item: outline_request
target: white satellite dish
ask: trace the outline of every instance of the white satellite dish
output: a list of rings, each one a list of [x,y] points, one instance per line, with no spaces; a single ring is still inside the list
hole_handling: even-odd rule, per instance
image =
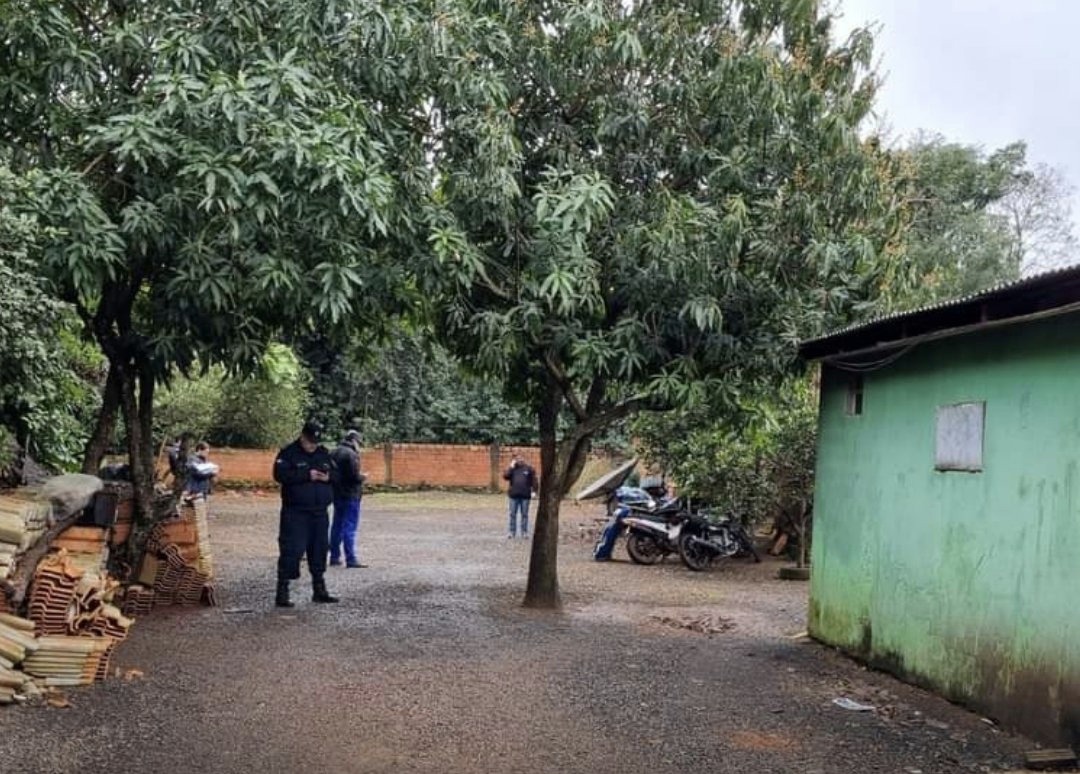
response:
[[[575,499],[579,501],[593,499],[607,495],[622,485],[636,466],[638,461],[634,458],[596,480],[578,492]]]

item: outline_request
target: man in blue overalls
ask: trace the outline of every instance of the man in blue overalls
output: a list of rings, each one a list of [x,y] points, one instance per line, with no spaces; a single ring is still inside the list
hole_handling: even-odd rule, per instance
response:
[[[333,499],[333,486],[337,473],[329,451],[320,443],[322,428],[317,422],[309,421],[304,425],[299,439],[280,450],[274,463],[273,477],[281,486],[282,504],[279,529],[279,554],[275,603],[278,607],[291,607],[289,581],[300,578],[300,560],[306,554],[313,587],[313,601],[317,603],[332,603],[340,601],[328,593],[324,578],[327,560],[329,519],[327,510]]]

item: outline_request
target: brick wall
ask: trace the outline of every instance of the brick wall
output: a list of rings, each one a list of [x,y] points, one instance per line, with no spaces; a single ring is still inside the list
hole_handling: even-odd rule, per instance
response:
[[[535,447],[520,447],[417,444],[392,444],[364,449],[361,454],[361,466],[371,485],[470,487],[506,489],[500,474],[508,466],[514,451],[518,453],[538,470],[540,466],[539,449]],[[273,486],[272,471],[276,450],[257,450],[220,448],[212,451],[211,459],[221,467],[220,481],[226,485],[233,484]]]

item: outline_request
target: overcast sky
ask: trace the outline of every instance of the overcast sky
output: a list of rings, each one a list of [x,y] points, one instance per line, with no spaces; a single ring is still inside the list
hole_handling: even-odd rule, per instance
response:
[[[841,31],[873,22],[881,26],[875,37],[879,71],[887,79],[879,95],[878,110],[901,139],[920,128],[940,133],[950,140],[981,145],[990,151],[1014,140],[1027,140],[1030,162],[1043,162],[1061,169],[1075,188],[1080,186],[1080,0],[831,0],[842,14]],[[1080,206],[1074,203],[1074,221],[1080,213]]]

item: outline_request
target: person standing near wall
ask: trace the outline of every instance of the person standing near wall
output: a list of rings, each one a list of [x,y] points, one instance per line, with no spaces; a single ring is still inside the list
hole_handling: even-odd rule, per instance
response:
[[[184,488],[184,495],[196,497],[200,496],[208,500],[212,490],[212,483],[219,470],[217,465],[209,461],[210,448],[206,442],[201,442],[196,445],[194,454],[189,458],[186,467],[186,482]]]
[[[279,451],[274,464],[273,477],[281,486],[282,505],[279,528],[279,554],[275,603],[279,607],[293,607],[290,597],[289,582],[300,577],[300,562],[306,552],[313,590],[312,601],[318,603],[334,603],[340,600],[328,593],[324,578],[327,558],[329,521],[327,510],[333,499],[333,484],[338,475],[329,451],[320,442],[322,429],[318,422],[308,421],[303,427],[299,438]]]
[[[533,467],[523,460],[519,454],[513,453],[511,465],[503,474],[503,479],[509,482],[508,492],[509,508],[508,539],[516,538],[517,530],[518,514],[520,514],[520,524],[522,537],[529,538],[529,506],[532,494],[538,490],[537,476]]]
[[[355,430],[350,430],[332,454],[338,473],[334,486],[333,518],[330,536],[330,566],[339,566],[343,549],[346,568],[361,568],[367,566],[360,562],[356,549],[356,540],[360,516],[363,485],[366,479],[360,468],[360,452],[362,441],[360,433]]]

